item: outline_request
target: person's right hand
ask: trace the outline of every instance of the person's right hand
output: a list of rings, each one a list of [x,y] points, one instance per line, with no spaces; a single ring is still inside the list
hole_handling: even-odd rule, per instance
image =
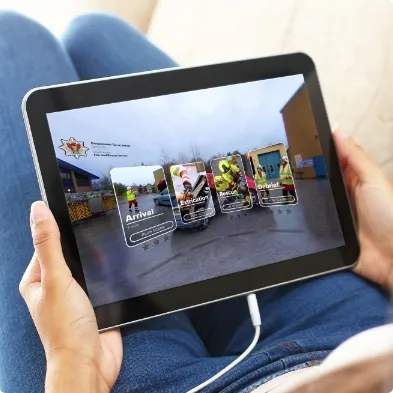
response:
[[[393,292],[393,185],[377,164],[350,138],[346,137],[342,131],[338,130],[333,133],[348,192],[351,200],[357,227],[361,250],[359,259],[354,271],[366,278]]]
[[[122,359],[122,341],[119,329],[110,331],[99,334],[96,320],[93,308],[86,294],[72,276],[63,256],[58,226],[49,208],[42,202],[37,202],[32,205],[30,218],[32,234],[35,252],[20,283],[20,291],[27,305],[42,342],[45,351],[47,363],[47,369],[45,389],[46,393],[82,392],[87,393],[109,393],[118,377]]]

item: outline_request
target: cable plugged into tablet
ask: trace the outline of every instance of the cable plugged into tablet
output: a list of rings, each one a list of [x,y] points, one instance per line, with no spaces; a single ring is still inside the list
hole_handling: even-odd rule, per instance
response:
[[[255,328],[255,333],[254,338],[249,347],[233,362],[217,374],[208,380],[194,388],[188,391],[187,393],[194,393],[198,392],[212,383],[218,379],[232,369],[248,356],[252,351],[255,347],[259,339],[260,335],[261,318],[258,305],[257,299],[255,294],[251,294],[247,296],[247,300],[252,323]]]

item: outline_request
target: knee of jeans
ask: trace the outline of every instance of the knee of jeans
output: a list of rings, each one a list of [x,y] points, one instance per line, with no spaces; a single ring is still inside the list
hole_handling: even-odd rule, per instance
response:
[[[142,35],[139,31],[122,19],[114,15],[107,13],[90,13],[80,15],[71,21],[64,36],[65,43],[70,40],[68,39],[77,36],[79,41],[87,38],[90,36],[92,37],[114,31],[120,31],[125,28],[129,34],[130,29],[137,35]]]
[[[47,46],[48,42],[57,45],[56,39],[50,31],[38,22],[22,14],[12,11],[0,11],[0,50],[6,50],[10,47],[17,48],[21,50],[27,47],[38,46]]]
[[[63,44],[72,57],[76,54],[82,53],[87,49],[98,46],[102,46],[109,43],[112,45],[115,43],[120,43],[124,40],[134,42],[138,42],[145,39],[142,33],[126,21],[114,15],[107,13],[91,13],[78,16],[70,22],[62,38]]]

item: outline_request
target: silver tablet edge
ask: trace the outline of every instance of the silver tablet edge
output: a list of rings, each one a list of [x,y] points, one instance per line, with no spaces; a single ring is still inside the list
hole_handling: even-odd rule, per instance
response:
[[[42,199],[46,204],[48,203],[45,189],[40,169],[37,155],[32,135],[29,121],[26,108],[26,103],[29,96],[35,91],[41,88],[31,89],[23,98],[22,101],[22,113],[26,129],[26,131],[29,143],[32,156],[35,169],[39,186],[40,191],[41,193]]]
[[[312,275],[303,277],[296,279],[265,287],[249,291],[226,297],[221,298],[214,300],[179,309],[145,318],[140,319],[133,321],[105,328],[98,330],[101,332],[124,327],[140,322],[149,320],[157,317],[169,315],[177,312],[189,310],[201,306],[203,306],[231,299],[238,297],[245,296],[265,290],[270,289],[287,284],[294,283],[322,276],[332,273],[348,270],[352,268],[356,265],[357,261],[354,264],[335,269]],[[263,325],[263,319],[262,322]]]
[[[47,203],[47,199],[36,152],[29,122],[26,109],[26,103],[29,96],[36,91],[56,87],[88,83],[92,82],[123,78],[131,76],[138,75],[161,72],[171,71],[175,69],[182,69],[199,67],[198,66],[180,67],[174,67],[166,69],[156,70],[131,74],[108,77],[91,80],[71,82],[46,86],[32,89],[24,97],[22,101],[22,112],[26,128],[28,138],[33,158],[35,168],[40,189],[43,200]],[[357,260],[351,265],[311,275],[269,286],[238,294],[198,304],[145,318],[105,328],[98,330],[101,332],[128,326],[142,321],[146,321],[161,316],[169,315],[177,312],[184,311],[206,305],[243,296],[264,290],[273,288],[287,284],[299,282],[305,280],[322,276],[328,274],[348,270],[356,266]]]

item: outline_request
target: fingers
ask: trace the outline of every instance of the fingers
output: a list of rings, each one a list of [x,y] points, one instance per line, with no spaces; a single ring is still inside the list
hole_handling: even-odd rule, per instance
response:
[[[35,202],[31,208],[31,213],[30,217],[33,242],[35,250],[35,254],[39,262],[43,280],[49,279],[47,280],[55,279],[62,276],[67,277],[70,273],[69,269],[64,259],[61,246],[59,229],[53,216],[46,204],[42,202]]]
[[[381,170],[362,148],[358,145],[350,138],[345,135],[342,131],[338,129],[333,134],[339,157],[340,162],[343,168],[344,172],[348,170],[356,174],[357,177],[360,182],[370,178],[370,176],[374,177],[379,174]]]

